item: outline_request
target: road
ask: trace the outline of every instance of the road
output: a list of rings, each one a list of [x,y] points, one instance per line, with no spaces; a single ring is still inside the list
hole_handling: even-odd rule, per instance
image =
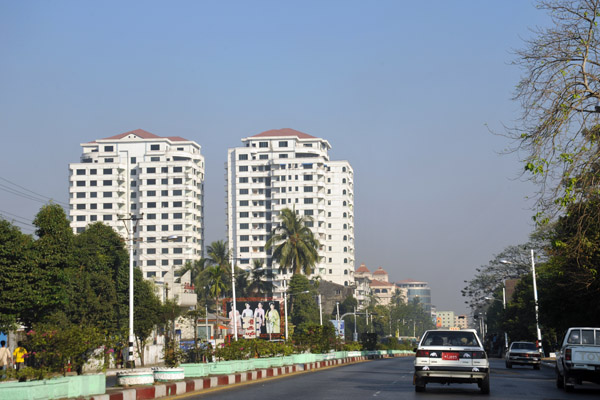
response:
[[[543,366],[539,372],[527,367],[505,368],[503,360],[491,359],[491,392],[489,396],[481,395],[476,384],[456,384],[450,385],[428,384],[425,393],[415,393],[412,383],[413,357],[378,360],[275,378],[250,384],[240,384],[229,388],[172,397],[178,399],[261,400],[268,399],[291,400],[354,400],[371,399],[375,400],[400,399],[463,399],[468,398],[515,399],[596,399],[600,397],[600,385],[588,384],[577,386],[575,393],[567,393],[556,388],[553,368]]]

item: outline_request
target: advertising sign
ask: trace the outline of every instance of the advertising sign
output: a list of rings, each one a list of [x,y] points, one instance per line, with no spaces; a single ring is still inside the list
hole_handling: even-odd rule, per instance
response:
[[[339,327],[338,325],[338,321],[336,320],[330,320],[330,321],[334,326],[336,330],[336,336],[337,336],[343,339],[345,338],[345,324],[343,320],[340,320],[339,323]]]
[[[237,334],[250,339],[258,337],[266,339],[275,339],[281,337],[283,318],[280,312],[280,301],[258,301],[241,298],[236,300],[236,308],[235,313],[232,309],[233,302],[226,302],[226,308],[227,316],[230,320],[228,327],[228,334],[234,334],[234,323],[237,324]]]

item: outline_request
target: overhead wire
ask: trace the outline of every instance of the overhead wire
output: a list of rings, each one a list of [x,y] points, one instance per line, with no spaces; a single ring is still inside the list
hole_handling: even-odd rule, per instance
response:
[[[13,187],[2,184],[0,184],[0,189],[15,195],[35,201],[46,203],[51,201],[60,205],[64,207],[69,205],[68,204],[57,200],[47,196],[41,194],[26,188],[0,176],[0,180],[1,180],[13,186]],[[25,192],[15,189],[14,187],[24,190]]]

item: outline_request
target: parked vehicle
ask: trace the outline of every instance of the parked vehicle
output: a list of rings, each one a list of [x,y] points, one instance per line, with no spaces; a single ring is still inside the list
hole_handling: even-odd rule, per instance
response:
[[[475,330],[467,330],[430,330],[425,332],[418,346],[415,350],[414,373],[413,382],[416,392],[424,392],[428,383],[440,383],[444,384],[457,383],[477,383],[482,393],[489,394],[490,390],[490,378],[488,357]]]
[[[541,354],[535,343],[531,342],[512,342],[505,356],[505,362],[506,368],[512,368],[513,365],[529,365],[538,370],[540,369],[541,361]]]
[[[558,388],[563,388],[567,391],[572,391],[575,384],[580,384],[584,381],[592,382],[600,384],[600,328],[582,327],[569,328],[563,339],[562,344],[559,350],[556,354],[556,384]]]

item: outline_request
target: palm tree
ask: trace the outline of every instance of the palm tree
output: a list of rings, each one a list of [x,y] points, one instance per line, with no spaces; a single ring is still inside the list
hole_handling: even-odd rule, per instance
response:
[[[216,313],[218,316],[219,312],[218,302],[221,295],[227,288],[227,274],[220,265],[215,265],[207,269],[208,277],[207,281],[210,295],[214,298],[215,302],[215,307]]]
[[[250,272],[250,284],[248,287],[248,293],[251,295],[270,295],[272,292],[272,282],[266,280],[266,276],[267,272],[264,268],[263,260],[258,259],[254,259],[252,268]]]
[[[312,269],[319,260],[318,251],[320,245],[319,241],[315,238],[313,233],[306,225],[306,221],[313,221],[309,216],[300,217],[292,210],[286,208],[281,211],[279,217],[281,224],[273,229],[272,235],[267,242],[265,246],[267,250],[274,248],[272,257],[279,265],[281,269],[291,267],[293,274],[299,274],[303,272],[307,275],[312,274]]]
[[[209,262],[213,265],[217,265],[226,270],[230,265],[229,263],[230,253],[227,246],[227,242],[221,240],[213,242],[207,247],[207,253]]]

